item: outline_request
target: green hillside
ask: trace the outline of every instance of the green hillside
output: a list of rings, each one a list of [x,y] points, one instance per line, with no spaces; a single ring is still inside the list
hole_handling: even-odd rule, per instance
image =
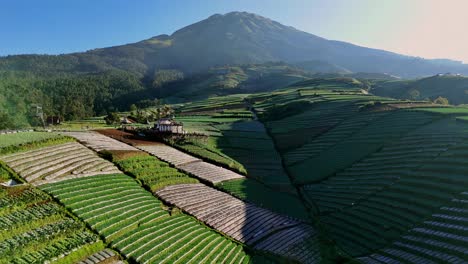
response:
[[[218,187],[239,197],[281,212],[281,206],[273,201],[283,195],[281,204],[290,208],[287,213],[292,216],[300,217],[300,207],[309,219],[321,222],[323,234],[336,242],[343,251],[365,262],[378,263],[384,259],[409,263],[445,262],[449,258],[460,261],[467,257],[460,247],[466,237],[466,206],[463,202],[467,184],[465,162],[468,125],[468,108],[458,107],[441,107],[430,103],[403,101],[372,95],[352,85],[349,80],[334,80],[304,82],[273,92],[217,98],[186,104],[180,109],[179,118],[187,124],[187,129],[208,134],[211,148],[226,160],[233,160],[236,165],[233,169],[245,169],[247,179],[243,182],[233,181]],[[223,143],[230,140],[233,134],[236,139],[229,148]],[[262,169],[263,164],[267,164],[272,174]],[[265,144],[259,142],[271,142],[272,147],[269,151]],[[198,152],[200,156],[210,159],[209,155]],[[246,111],[252,110],[253,117]],[[285,198],[290,195],[296,199]]]
[[[442,74],[426,78],[414,80],[401,81],[391,81],[378,83],[373,87],[372,92],[379,95],[396,98],[416,100],[434,100],[439,97],[443,97],[448,99],[450,104],[458,105],[459,104],[466,104],[468,101],[468,78],[462,76],[451,74]]]

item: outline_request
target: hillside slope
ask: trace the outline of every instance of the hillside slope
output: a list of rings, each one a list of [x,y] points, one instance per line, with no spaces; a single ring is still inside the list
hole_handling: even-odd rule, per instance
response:
[[[22,55],[0,58],[0,71],[18,70],[36,72],[72,72],[77,73],[119,69],[151,77],[157,69],[175,69],[186,73],[202,71],[214,66],[240,64],[263,63],[269,61],[299,62],[304,61],[322,61],[323,65],[316,70],[327,72],[331,66],[355,72],[370,72],[387,73],[404,77],[411,77],[431,75],[441,72],[456,72],[468,74],[468,67],[460,62],[445,60],[427,60],[420,58],[401,55],[386,51],[361,47],[345,42],[329,40],[299,30],[258,15],[244,12],[232,12],[224,15],[216,14],[206,19],[178,30],[170,35],[160,35],[135,43],[114,47],[97,49],[86,52],[55,56]]]
[[[409,81],[393,81],[378,83],[372,90],[372,92],[379,95],[397,98],[419,100],[428,99],[433,100],[439,96],[447,98],[451,104],[466,104],[468,101],[468,78],[461,76],[450,74],[440,74],[438,75],[421,79]]]

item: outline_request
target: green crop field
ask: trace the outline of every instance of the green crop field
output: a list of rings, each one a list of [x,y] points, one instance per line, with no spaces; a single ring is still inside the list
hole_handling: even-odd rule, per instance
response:
[[[0,148],[4,148],[10,146],[23,144],[38,141],[60,137],[59,135],[55,133],[45,132],[18,132],[20,133],[6,134],[0,135]]]
[[[101,235],[125,256],[138,262],[177,263],[184,263],[189,260],[196,263],[233,261],[237,263],[249,263],[250,257],[242,246],[233,242],[204,226],[189,216],[179,213],[171,213],[163,209],[162,203],[151,194],[143,189],[131,178],[125,175],[114,175],[112,176],[100,176],[66,181],[54,184],[46,185],[41,188],[51,194],[82,219]]]
[[[455,233],[462,228],[466,210],[461,203],[467,183],[461,175],[467,171],[462,161],[466,157],[465,146],[468,142],[468,127],[465,122],[467,110],[463,107],[421,107],[422,102],[409,103],[365,94],[359,89],[354,89],[299,86],[271,93],[253,94],[244,98],[247,108],[250,104],[266,128],[242,128],[259,121],[248,121],[227,123],[192,122],[190,127],[199,128],[201,133],[208,132],[209,137],[218,139],[212,146],[243,165],[247,173],[247,179],[235,180],[216,185],[220,189],[253,203],[303,219],[311,215],[319,216],[327,236],[332,237],[343,251],[364,261],[393,260],[410,262],[410,258],[424,262],[439,262],[450,257],[459,262],[467,255],[457,249],[460,244]],[[299,191],[288,194],[273,191],[275,177],[268,178],[268,168],[274,171],[277,165],[285,168],[285,183]],[[191,114],[195,115],[196,111],[192,109]],[[284,207],[278,206],[281,200]]]
[[[0,187],[0,263],[42,263],[53,260],[57,263],[73,263],[105,248],[105,244],[100,240],[98,236],[86,228],[84,224],[70,216],[61,206],[56,203],[45,193],[33,187],[24,184],[11,187]],[[0,169],[3,180],[14,178],[12,173],[2,165]]]
[[[152,156],[146,155],[148,156],[138,156],[115,160],[114,161],[123,171],[141,181],[150,188],[153,192],[169,185],[189,183],[196,183],[199,181],[190,177],[174,168],[170,167],[167,163],[163,162]]]
[[[326,263],[429,263],[466,263],[468,170],[468,107],[440,106],[428,102],[397,100],[371,95],[346,78],[347,81],[305,81],[277,91],[213,97],[197,101],[174,105],[177,121],[183,122],[186,136],[161,139],[171,147],[144,141],[140,136],[133,145],[139,149],[106,152],[116,146],[103,144],[104,138],[91,142],[104,150],[101,154],[111,160],[124,174],[110,174],[94,176],[73,178],[37,186],[0,187],[0,239],[0,263],[29,263],[52,259],[58,263],[71,263],[84,259],[107,247],[116,250],[131,263],[270,263],[306,259]],[[39,148],[74,140],[46,132],[25,132],[0,136],[2,154]],[[23,182],[5,163],[0,163],[0,183],[12,179]],[[32,155],[27,162],[11,159],[13,169],[34,171]],[[278,229],[270,230],[274,225],[262,226],[269,221],[285,221]],[[236,177],[204,182],[214,178],[237,171]],[[50,157],[66,160],[64,151]],[[42,168],[56,174],[56,164],[49,167]],[[125,134],[130,138],[122,138],[133,144],[131,134]],[[21,250],[12,249],[16,244],[21,246]],[[295,256],[290,252],[307,252]]]

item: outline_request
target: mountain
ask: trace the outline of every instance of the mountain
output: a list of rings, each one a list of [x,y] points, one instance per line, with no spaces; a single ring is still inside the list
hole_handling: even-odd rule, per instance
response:
[[[437,75],[421,79],[378,82],[372,89],[372,93],[378,95],[404,99],[421,100],[426,100],[428,99],[433,100],[440,96],[448,99],[451,104],[468,104],[468,78],[455,74],[439,74]]]
[[[244,12],[232,12],[224,15],[216,14],[206,19],[178,30],[171,35],[161,35],[136,43],[107,48],[97,49],[86,52],[55,56],[42,56],[32,55],[10,56],[0,59],[0,70],[17,70],[55,72],[72,72],[76,73],[93,72],[115,69],[128,71],[153,79],[155,71],[162,69],[173,69],[186,73],[200,72],[216,66],[243,64],[256,64],[271,61],[283,61],[289,63],[299,63],[303,61],[320,61],[323,65],[315,65],[312,70],[328,72],[331,66],[351,72],[368,72],[385,73],[407,78],[428,76],[443,72],[451,72],[468,74],[468,65],[449,60],[428,60],[416,57],[406,56],[381,50],[367,48],[340,41],[329,40],[310,34],[258,15]]]
[[[381,50],[371,49],[339,41],[328,40],[279,23],[261,16],[244,12],[234,12],[223,15],[215,15],[179,30],[170,35],[160,35],[135,43],[63,55],[21,55],[0,57],[0,115],[16,122],[16,126],[23,127],[35,118],[32,106],[42,105],[45,115],[61,116],[67,120],[105,114],[110,111],[125,110],[133,103],[141,106],[155,103],[154,99],[167,98],[174,102],[232,93],[274,90],[311,77],[327,78],[343,76],[374,79],[380,82],[388,76],[411,77],[431,76],[440,72],[448,72],[468,74],[468,65],[449,60],[429,60],[401,55]],[[369,82],[362,82],[367,88]]]

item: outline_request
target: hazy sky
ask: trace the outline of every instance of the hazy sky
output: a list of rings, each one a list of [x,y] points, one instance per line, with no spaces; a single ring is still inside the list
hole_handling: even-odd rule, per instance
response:
[[[246,11],[256,13],[290,26],[330,39],[341,40],[364,46],[383,49],[400,53],[428,58],[449,58],[468,62],[468,0],[232,0],[37,0],[0,0],[0,55],[32,53],[60,54],[134,42],[165,33],[169,34],[180,28],[205,18],[215,13],[224,13],[232,11]]]

